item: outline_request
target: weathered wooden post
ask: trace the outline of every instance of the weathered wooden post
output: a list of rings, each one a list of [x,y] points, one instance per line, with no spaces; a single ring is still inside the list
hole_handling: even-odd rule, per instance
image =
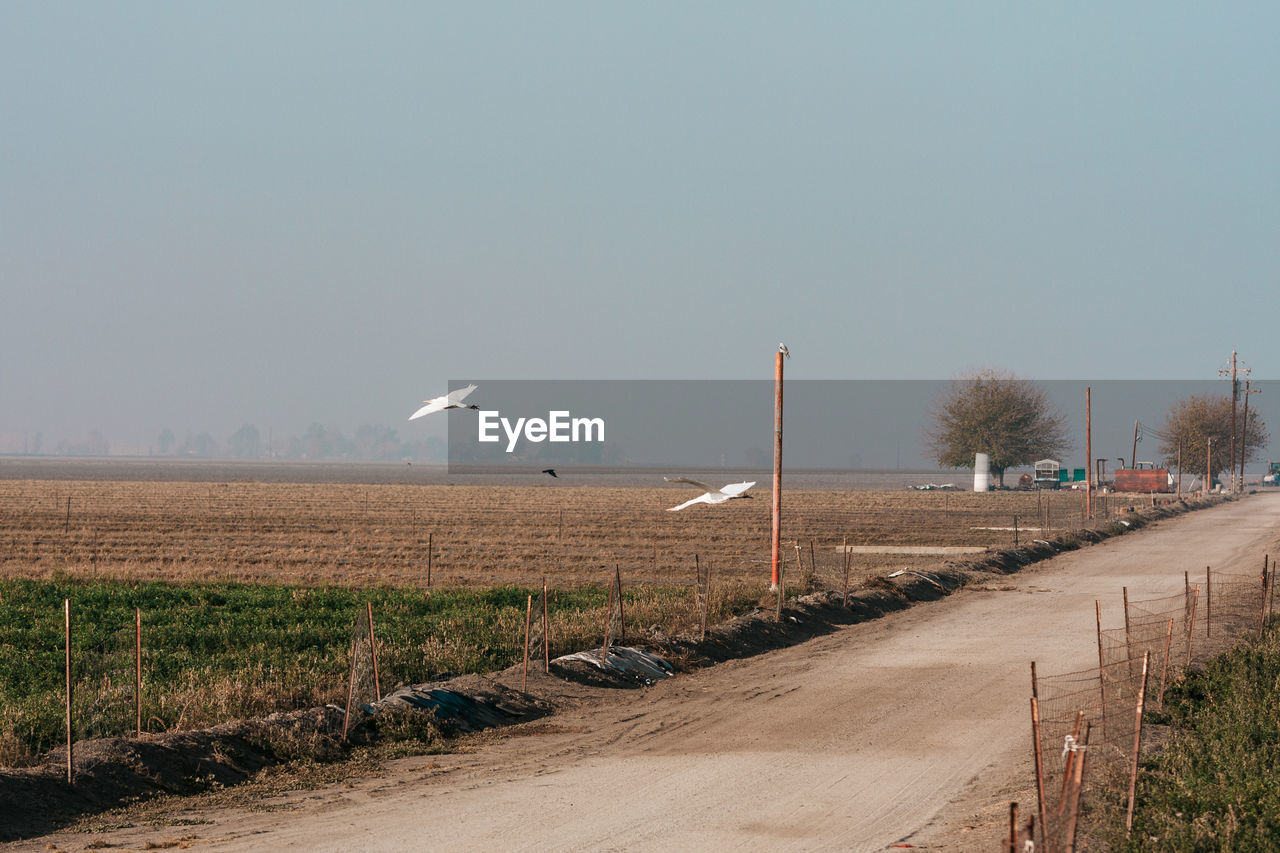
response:
[[[524,636],[524,645],[522,675],[522,691],[527,692],[527,680],[529,656],[532,604],[532,596],[530,593],[527,598],[526,620]]]
[[[141,644],[141,620],[140,607],[135,607],[135,702],[136,734],[140,737],[142,720],[141,707],[141,675],[142,667]]]
[[[1100,601],[1095,599],[1098,646],[1099,672],[1100,706],[1100,724],[1102,726],[1103,738],[1105,738],[1106,699],[1105,678],[1106,677],[1104,652],[1101,628]]]
[[[550,632],[549,617],[548,590],[547,578],[544,575],[543,588],[543,612],[542,616],[543,620],[543,630],[544,672],[549,673],[549,636]]]
[[[1143,713],[1150,651],[1144,653],[1142,672],[1135,709],[1135,729],[1130,771],[1128,794],[1128,804],[1126,818],[1126,838],[1131,831],[1136,792],[1136,781],[1138,769]]]
[[[369,635],[371,650],[371,659],[375,683],[375,693],[376,701],[381,701],[380,681],[377,648],[371,602],[366,602],[366,612],[369,630]]]

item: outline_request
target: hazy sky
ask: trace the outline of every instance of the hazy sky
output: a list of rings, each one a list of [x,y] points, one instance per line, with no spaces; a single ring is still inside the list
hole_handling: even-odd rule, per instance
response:
[[[1261,377],[1274,377],[1280,356],[1278,102],[1280,7],[1269,3],[525,3],[89,3],[0,1],[0,432],[42,431],[49,443],[97,428],[115,442],[152,442],[161,428],[211,431],[221,442],[243,422],[288,434],[316,421],[350,431],[364,423],[390,424],[411,439],[444,427],[404,418],[453,378],[769,378],[777,340],[789,343],[794,378],[942,378],[985,365],[1036,378],[1211,378],[1236,348]]]

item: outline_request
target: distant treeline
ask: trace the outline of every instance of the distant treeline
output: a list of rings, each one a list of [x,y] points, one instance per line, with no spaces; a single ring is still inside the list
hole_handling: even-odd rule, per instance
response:
[[[353,460],[447,462],[448,447],[443,439],[435,437],[402,441],[394,428],[379,425],[360,426],[351,438],[336,428],[314,423],[302,434],[286,436],[269,433],[265,435],[254,425],[245,424],[221,443],[208,431],[188,435],[181,441],[170,428],[163,429],[150,447],[140,449],[146,455],[181,458],[288,459],[349,459]],[[17,437],[0,448],[0,452],[43,455],[103,457],[121,453],[101,432],[94,430],[81,439],[62,439],[52,448],[45,447],[40,434]],[[132,447],[126,454],[133,455],[139,451]]]

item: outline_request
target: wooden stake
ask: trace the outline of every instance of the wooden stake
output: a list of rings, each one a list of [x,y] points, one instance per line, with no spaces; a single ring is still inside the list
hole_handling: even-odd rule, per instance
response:
[[[1032,720],[1034,752],[1038,806],[1041,826],[1045,825],[1046,813],[1044,790],[1044,780],[1043,761],[1041,745],[1041,723],[1037,697],[1033,695],[1030,700]]]
[[[1018,809],[1016,802],[1011,802],[1009,810],[1009,849],[1010,853],[1017,853],[1018,819],[1017,821]]]
[[[817,573],[815,550],[815,544],[813,539],[810,539],[811,570],[816,579]]]
[[[543,589],[543,630],[544,672],[549,673],[549,632],[550,634],[549,619],[548,588],[547,580],[544,576]]]
[[[1264,555],[1264,562],[1262,576],[1261,602],[1260,613],[1260,620],[1258,636],[1260,641],[1263,637],[1266,625],[1266,614],[1269,582],[1267,560],[1267,555]]]
[[[64,525],[64,535],[69,533],[69,523],[71,511],[71,498],[69,495],[66,500],[66,513]]]
[[[1267,610],[1269,619],[1273,615],[1274,609],[1274,597],[1275,585],[1274,580],[1275,568],[1274,570],[1275,564],[1272,562],[1272,581],[1268,595],[1268,605]]]
[[[344,742],[347,740],[354,696],[354,680],[356,668],[356,653],[357,645],[355,633],[353,629],[350,659],[350,667],[347,700],[343,721],[343,738]]]
[[[1212,593],[1211,578],[1211,571],[1209,566],[1206,566],[1206,611],[1205,615],[1206,623],[1206,637],[1211,636]]]
[[[1084,750],[1079,759],[1074,762],[1073,772],[1071,804],[1067,828],[1067,850],[1071,853],[1075,852],[1075,837],[1079,813],[1079,804],[1084,775],[1084,766],[1088,755],[1087,751],[1091,725],[1086,723],[1083,744]]]
[[[375,691],[376,701],[381,701],[380,679],[379,674],[377,647],[374,628],[374,622],[372,612],[371,602],[366,602],[366,613],[368,622],[372,664],[375,681]]]
[[[529,655],[532,605],[532,597],[530,593],[527,600],[526,623],[525,628],[523,661],[522,678],[522,691],[527,693],[527,679]]]
[[[1185,668],[1189,669],[1192,658],[1192,653],[1194,626],[1198,601],[1198,596],[1199,588],[1196,584],[1193,594],[1191,608],[1191,620],[1187,635],[1186,663]]]
[[[1070,785],[1077,756],[1077,752],[1073,750],[1068,752],[1064,768],[1064,774],[1058,809],[1058,818],[1062,817],[1069,798]],[[1072,743],[1078,743],[1084,721],[1084,711],[1078,711],[1076,717],[1072,733]]]
[[[702,606],[701,623],[701,639],[705,640],[709,619],[711,587],[712,564],[709,560],[706,574]]]
[[[135,607],[135,701],[136,733],[140,738],[141,732],[141,672],[142,668],[141,655],[141,616],[139,607]]]
[[[620,573],[620,564],[617,564],[615,570],[615,580],[617,587],[617,596],[619,617],[618,636],[619,643],[626,643],[625,626],[625,617],[623,597],[623,588]]]
[[[1100,723],[1103,727],[1103,738],[1105,738],[1106,699],[1105,680],[1105,669],[1104,654],[1101,629],[1100,600],[1095,600],[1098,645],[1100,700],[1101,712]]]
[[[609,585],[606,616],[605,620],[604,637],[601,656],[602,664],[607,662],[607,658],[612,618],[613,606],[613,601],[614,581],[612,579]]]
[[[432,578],[432,571],[433,533],[429,532],[428,537],[427,560],[427,569],[426,582],[428,590],[431,586]]]
[[[1124,618],[1125,622],[1126,656],[1126,661],[1132,661],[1133,657],[1131,639],[1130,627],[1129,604],[1127,591],[1127,587],[1123,587]],[[1132,674],[1132,665],[1130,662],[1129,667],[1130,676]]]
[[[1150,651],[1144,653],[1142,672],[1135,709],[1135,730],[1130,770],[1128,802],[1126,821],[1126,838],[1131,831],[1136,792],[1136,782],[1138,767],[1143,713]]]
[[[849,591],[849,580],[851,559],[851,555],[848,549],[847,537],[845,535],[843,549],[843,590],[842,607],[847,608],[847,604]]]

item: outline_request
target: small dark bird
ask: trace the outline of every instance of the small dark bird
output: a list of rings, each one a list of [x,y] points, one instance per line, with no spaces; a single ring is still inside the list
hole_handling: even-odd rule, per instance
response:
[[[557,472],[553,469],[549,468],[547,469],[543,469],[542,472],[549,475],[554,478],[558,478]]]

